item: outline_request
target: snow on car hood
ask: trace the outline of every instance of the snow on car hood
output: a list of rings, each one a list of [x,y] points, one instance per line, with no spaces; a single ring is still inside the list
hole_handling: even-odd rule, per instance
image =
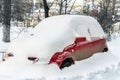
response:
[[[49,62],[50,59],[55,52],[60,52],[68,45],[73,43],[75,39],[76,36],[86,36],[88,40],[91,37],[89,36],[96,37],[103,37],[104,35],[104,33],[98,22],[93,18],[92,17],[76,15],[64,15],[62,16],[56,16],[45,19],[38,24],[34,29],[26,33],[24,33],[17,39],[12,42],[8,50],[8,52],[12,52],[19,61],[28,61],[26,60],[28,56],[36,56],[40,58],[42,61],[42,59],[47,61],[45,62]]]
[[[60,52],[68,45],[73,43],[75,39],[75,37],[73,33],[72,34],[72,29],[68,27],[64,26],[65,27],[66,27],[65,29],[61,28],[57,28],[57,29],[55,28],[50,30],[50,29],[43,30],[35,28],[34,30],[28,33],[23,33],[23,35],[22,35],[17,39],[12,42],[8,50],[8,52],[9,52],[13,53],[17,60],[21,61],[25,61],[25,63],[28,56],[33,56],[41,58],[39,59],[41,60],[45,60],[43,61],[48,63],[50,59],[55,52]]]

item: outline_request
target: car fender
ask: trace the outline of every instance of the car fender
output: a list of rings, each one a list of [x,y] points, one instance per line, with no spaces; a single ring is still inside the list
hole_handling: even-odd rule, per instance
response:
[[[55,63],[60,67],[64,60],[68,58],[72,58],[73,60],[72,55],[70,52],[56,52],[52,57],[50,60],[49,65],[51,63]]]

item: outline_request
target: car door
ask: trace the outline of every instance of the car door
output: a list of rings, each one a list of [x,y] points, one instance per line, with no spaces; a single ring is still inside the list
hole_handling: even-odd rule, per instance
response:
[[[103,43],[101,42],[103,42],[102,39],[98,38],[92,38],[92,52],[93,54],[101,51],[102,47],[101,49]]]
[[[75,45],[75,48],[73,53],[72,53],[74,57],[74,59],[78,61],[78,60],[82,60],[87,58],[91,56],[92,55],[91,52],[91,45],[92,47],[91,42],[87,41],[83,41],[85,42],[80,42]]]

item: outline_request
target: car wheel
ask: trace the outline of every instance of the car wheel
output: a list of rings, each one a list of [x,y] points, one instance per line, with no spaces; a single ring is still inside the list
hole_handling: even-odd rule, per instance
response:
[[[68,67],[72,65],[73,63],[74,65],[74,62],[72,58],[68,58],[64,60],[60,67],[60,69],[63,69],[64,67]]]
[[[108,48],[104,48],[102,52],[107,52],[108,50]]]

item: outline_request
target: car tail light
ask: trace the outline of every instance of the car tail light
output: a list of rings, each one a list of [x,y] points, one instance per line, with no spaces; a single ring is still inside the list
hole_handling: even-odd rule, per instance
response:
[[[29,58],[28,56],[28,60],[33,61],[33,63],[35,63],[39,61],[39,58],[38,57],[34,57],[30,56]]]
[[[15,56],[11,53],[8,53],[7,55],[8,57],[12,57]]]

